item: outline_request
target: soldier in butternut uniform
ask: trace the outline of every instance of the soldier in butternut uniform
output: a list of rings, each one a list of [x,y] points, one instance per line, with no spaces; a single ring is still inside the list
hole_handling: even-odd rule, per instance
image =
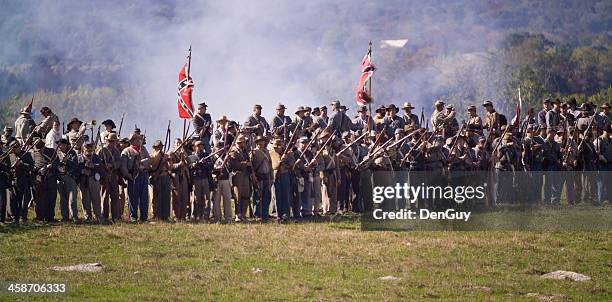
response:
[[[442,135],[445,137],[449,137],[444,133],[444,131],[450,123],[455,117],[455,112],[453,107],[450,113],[444,111],[444,107],[445,103],[439,100],[435,102],[434,107],[435,109],[431,116],[430,120],[435,134]]]
[[[148,167],[150,178],[150,183],[153,188],[153,192],[152,203],[156,213],[156,218],[160,220],[167,221],[170,217],[170,180],[169,171],[171,167],[167,156],[163,151],[164,146],[160,140],[156,140],[152,145],[153,150],[150,155],[150,159]]]
[[[339,175],[337,159],[335,153],[333,142],[330,142],[321,153],[321,156],[323,160],[323,169],[320,173],[323,189],[326,193],[326,199],[323,200],[323,210],[325,214],[334,215],[338,209],[338,175]],[[321,135],[321,141],[325,142],[331,134],[329,131]]]
[[[73,118],[67,125],[69,132],[65,135],[71,145],[74,146],[75,152],[80,153],[82,149],[82,146],[85,140],[83,133],[84,131],[83,127],[85,127],[82,121],[77,118]]]
[[[236,222],[243,222],[246,218],[246,214],[250,200],[250,186],[251,188],[250,177],[252,164],[246,146],[247,140],[244,135],[238,135],[236,143],[229,152],[227,163],[229,171],[233,175],[231,178],[232,186],[235,196],[235,206]]]
[[[190,193],[189,184],[189,173],[187,155],[180,138],[176,138],[174,141],[174,149],[168,153],[169,158],[172,184],[172,207],[175,218],[179,221],[184,221],[188,215],[187,211]]]
[[[123,212],[123,205],[119,198],[119,179],[121,162],[120,161],[120,152],[118,148],[118,136],[114,133],[110,133],[106,138],[105,146],[100,150],[98,154],[101,158],[105,176],[101,182],[102,208],[102,215],[105,220],[108,220],[110,215],[111,220],[114,221],[120,220]]]
[[[500,135],[500,129],[501,127],[500,122],[499,115],[494,108],[492,102],[490,101],[484,101],[483,103],[483,107],[484,107],[486,111],[485,122],[483,126],[483,128],[489,131],[489,133],[493,133],[496,137]]]
[[[258,187],[260,191],[256,199],[254,196],[255,210],[255,216],[257,221],[267,220],[269,217],[269,208],[271,200],[271,189],[273,180],[271,156],[267,148],[267,139],[263,136],[257,136],[253,142],[257,145],[253,151],[253,169],[257,182],[256,186]]]
[[[483,125],[482,120],[478,115],[476,111],[476,106],[474,105],[469,105],[467,111],[468,109],[468,118],[467,122],[468,128],[471,124],[474,131],[477,135],[482,135]]]
[[[290,151],[284,154],[284,143],[280,140],[275,140],[270,151],[271,161],[274,177],[274,181],[276,204],[276,208],[278,220],[285,220],[289,218],[292,195],[291,188],[291,170],[295,162],[293,155]]]

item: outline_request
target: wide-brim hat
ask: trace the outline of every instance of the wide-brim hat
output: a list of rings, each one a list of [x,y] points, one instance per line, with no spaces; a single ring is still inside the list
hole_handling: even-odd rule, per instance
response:
[[[71,128],[71,125],[74,123],[78,123],[79,125],[79,126],[83,124],[83,122],[79,120],[79,119],[75,117],[74,119],[73,117],[67,125],[68,128]]]
[[[215,121],[220,122],[222,121],[227,122],[228,120],[228,119],[226,115],[222,115]]]
[[[285,105],[279,103],[276,108],[276,110],[279,110],[286,109]]]
[[[299,108],[298,106],[295,112],[295,114],[297,114],[301,112],[305,112],[307,111],[303,106],[299,106]]]
[[[600,106],[601,109],[605,109],[609,108],[609,105],[606,103],[604,103],[601,105]]]
[[[367,112],[367,107],[365,106],[360,106],[357,111],[358,112]]]
[[[413,109],[416,108],[412,106],[411,102],[405,102],[402,107],[402,109]]]
[[[20,113],[23,114],[31,114],[31,109],[28,107],[24,107],[21,111]]]
[[[117,141],[118,139],[118,138],[117,134],[113,133],[111,133],[107,136],[106,141]]]
[[[386,111],[388,111],[393,110],[397,112],[398,110],[398,109],[394,104],[390,104],[387,108],[386,106]]]
[[[284,147],[284,144],[282,140],[276,139],[278,140],[274,140],[273,144],[272,142],[272,147],[275,148],[280,148]]]
[[[484,107],[489,106],[493,106],[493,103],[491,101],[487,100],[483,102],[482,105]]]
[[[264,136],[258,135],[260,136],[256,136],[254,140],[254,143],[257,143],[262,141],[267,142],[268,140],[268,138]]]
[[[115,121],[110,120],[112,119],[108,119],[104,121],[103,120],[102,125],[110,125],[112,129],[113,128],[116,128],[116,126],[114,122]]]
[[[378,108],[377,108],[375,112],[383,112],[383,114],[386,110],[386,107],[383,105],[382,105]]]
[[[155,141],[152,146],[152,147],[156,148],[158,147],[160,148],[164,146],[164,144],[160,141],[162,140],[155,140]]]
[[[247,140],[246,136],[242,135],[239,135],[236,140],[236,143],[243,143],[247,142]]]
[[[200,104],[199,102],[198,107],[204,107],[205,108],[209,106],[204,102],[201,103]]]

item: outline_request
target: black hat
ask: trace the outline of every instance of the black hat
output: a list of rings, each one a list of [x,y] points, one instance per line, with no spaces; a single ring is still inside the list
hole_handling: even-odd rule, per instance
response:
[[[60,144],[70,145],[70,141],[69,143],[68,139],[64,138],[62,138],[57,142]]]
[[[390,104],[387,108],[386,106],[386,111],[390,111],[391,109],[395,111],[396,113],[398,110],[398,109],[394,104]]]
[[[51,111],[49,107],[45,106],[41,108],[40,111],[41,114],[48,111]]]
[[[110,119],[108,119],[104,121],[103,120],[102,125],[108,126],[106,125],[110,125],[112,129],[116,128],[116,126],[114,122]]]
[[[356,111],[359,112],[367,112],[367,107],[365,106],[360,106],[358,110]]]
[[[79,119],[75,117],[76,118],[72,118],[70,122],[67,125],[68,128],[71,128],[71,125],[74,123],[78,123],[79,125],[80,126],[83,122],[79,120]]]
[[[204,102],[200,103],[199,102],[198,107],[208,107],[208,105]]]
[[[262,109],[262,106],[258,104],[255,104],[253,107],[253,109]]]
[[[545,103],[549,103],[550,104],[551,103],[551,99],[549,98],[546,99],[542,102]]]

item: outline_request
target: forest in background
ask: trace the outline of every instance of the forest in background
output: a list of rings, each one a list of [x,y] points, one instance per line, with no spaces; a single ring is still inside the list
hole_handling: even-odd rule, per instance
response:
[[[500,111],[511,114],[517,99],[517,87],[521,86],[524,106],[538,107],[544,97],[577,98],[579,102],[590,101],[598,104],[612,101],[612,3],[608,1],[446,1],[437,0],[424,4],[417,1],[352,1],[318,2],[289,5],[283,2],[277,11],[256,13],[237,13],[228,17],[232,23],[255,24],[252,36],[281,44],[299,35],[298,47],[307,49],[312,58],[302,59],[313,65],[292,63],[297,57],[269,58],[272,65],[278,59],[278,66],[269,66],[271,75],[287,81],[289,87],[299,86],[294,95],[287,94],[292,101],[318,106],[337,96],[354,107],[354,88],[359,76],[358,66],[370,38],[374,43],[374,62],[378,68],[374,80],[374,101],[381,104],[410,102],[429,111],[433,100],[440,98],[461,108],[487,99],[495,102]],[[160,74],[149,72],[142,66],[167,59],[159,50],[170,48],[179,59],[185,55],[184,46],[162,41],[166,34],[215,21],[236,9],[236,3],[220,6],[211,2],[194,3],[188,11],[183,8],[191,2],[169,1],[136,1],[125,4],[118,1],[73,3],[61,1],[43,6],[37,1],[6,1],[0,14],[0,42],[6,47],[0,48],[0,125],[12,124],[18,112],[31,96],[35,96],[35,107],[50,106],[65,120],[77,115],[82,119],[110,117],[118,120],[121,112],[131,112],[135,117],[160,108],[165,110],[163,117],[174,116],[175,100],[158,96],[157,89],[169,91],[168,96],[176,95],[176,82],[169,81],[168,86],[159,88],[154,78]],[[208,82],[208,77],[223,77],[224,82],[232,82],[234,74],[224,72],[224,67],[232,67],[230,54],[249,58],[249,52],[256,54],[260,44],[239,52],[231,46],[232,39],[219,34],[228,55],[224,56],[218,52],[206,53],[215,70],[198,75],[200,82]],[[255,100],[249,100],[252,87],[244,87],[245,91],[231,94],[242,102],[255,102],[265,97],[254,90]],[[408,39],[402,48],[380,48],[380,41],[386,39]],[[195,39],[224,31],[221,25],[219,29],[206,27],[190,32]],[[172,70],[160,69],[160,73],[175,76],[182,61]],[[267,86],[271,105],[278,102],[274,90]],[[215,87],[203,87],[196,82],[196,91],[212,91]],[[218,93],[240,89],[229,84]],[[261,7],[279,2],[262,1]],[[279,90],[287,90],[279,80]],[[245,67],[245,73],[251,73],[249,65]],[[148,47],[158,43],[159,49]],[[275,49],[272,43],[265,50]],[[208,43],[221,43],[212,39]]]

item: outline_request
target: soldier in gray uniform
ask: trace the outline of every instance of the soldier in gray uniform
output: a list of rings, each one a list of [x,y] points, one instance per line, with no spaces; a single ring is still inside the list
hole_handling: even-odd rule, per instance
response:
[[[11,194],[10,203],[10,212],[13,218],[14,222],[18,224],[20,220],[27,221],[28,205],[31,198],[31,188],[32,184],[31,173],[34,168],[34,162],[31,154],[22,150],[19,141],[13,140],[9,147],[11,153],[5,162],[7,168],[12,167],[13,171],[13,175],[9,179],[10,171],[6,170],[0,175],[5,176],[0,182],[6,182],[2,192],[3,201],[6,202],[7,193],[5,189],[10,187],[12,183],[8,182],[12,177],[13,194]],[[1,219],[4,220],[4,213],[3,211]]]
[[[547,127],[547,120],[546,115],[547,117],[547,112],[551,110],[551,100],[549,99],[545,99],[542,104],[543,105],[543,109],[537,113],[537,122],[541,129],[546,129]]]
[[[44,116],[44,120],[33,130],[37,132],[44,138],[51,129],[54,122],[60,123],[59,119],[56,114],[53,113],[50,108],[45,106],[41,108],[40,113]]]
[[[352,128],[352,124],[351,120],[345,113],[341,111],[340,107],[341,107],[339,100],[335,100],[331,102],[333,113],[329,117],[329,121],[327,126],[328,130],[332,132],[332,134],[335,130],[338,137],[344,132],[349,130]]]
[[[555,140],[556,129],[548,128],[547,131],[547,136],[544,141],[543,148],[543,155],[544,159],[543,164],[543,170],[545,171],[544,196],[544,201],[552,204],[559,203],[561,192],[561,188],[559,188],[560,178],[559,180],[560,172],[560,167],[561,149],[559,144]]]
[[[395,130],[398,129],[404,130],[404,126],[405,124],[403,119],[397,115],[398,109],[393,103],[386,108],[387,116],[383,120],[383,124],[387,125],[386,131],[387,133],[387,137],[392,138],[395,134]]]
[[[412,109],[416,108],[409,102],[405,102],[402,107],[403,111],[404,109],[404,113],[402,116],[403,122],[404,120],[404,125],[411,125],[415,127],[421,127],[418,116],[412,113]]]
[[[100,157],[95,152],[93,142],[88,142],[83,145],[82,151],[78,158],[79,169],[80,173],[79,181],[80,185],[82,201],[86,221],[93,221],[100,222],[104,221],[104,217],[102,215],[102,204],[100,196],[100,183],[104,176],[104,171]]]
[[[73,222],[78,222],[77,187],[80,178],[78,155],[71,147],[71,145],[67,139],[60,139],[59,144],[58,157],[61,163],[58,170],[59,172],[58,188],[60,199],[60,208],[63,222],[68,222],[71,218]]]
[[[31,116],[30,108],[26,107],[20,112],[20,116],[18,118],[15,122],[15,138],[23,145],[25,141],[36,126],[34,121]]]
[[[102,161],[105,178],[104,176],[101,183],[102,215],[105,220],[111,219],[113,221],[121,220],[124,205],[119,198],[119,182],[121,163],[120,152],[117,144],[118,138],[115,133],[112,133],[107,136],[105,146],[100,150],[98,154]]]
[[[211,152],[210,140],[213,132],[212,118],[207,112],[207,104],[203,102],[198,105],[197,113],[193,117],[191,121],[194,127],[195,132],[194,139],[198,139],[204,143],[204,147],[207,152]]]
[[[258,136],[268,136],[270,128],[266,120],[262,115],[262,106],[257,104],[253,108],[253,114],[249,116],[245,122],[243,128]]]
[[[34,198],[36,205],[36,220],[40,221],[55,222],[55,205],[56,205],[58,173],[59,162],[55,156],[54,158],[54,149],[46,148],[43,139],[36,139],[31,154],[34,164],[34,169],[37,179],[37,185],[34,191],[35,196]]]
[[[553,128],[556,130],[560,123],[560,103],[559,99],[554,99],[556,100],[552,101],[553,105],[553,109],[547,111],[546,114],[546,124],[547,128]]]
[[[70,145],[72,145],[74,150],[77,154],[81,152],[82,146],[86,140],[83,134],[85,130],[85,124],[77,118],[72,118],[70,122],[66,125],[69,131],[66,135]]]
[[[277,136],[283,138],[286,142],[289,138],[289,135],[293,124],[290,117],[285,115],[286,107],[282,104],[278,104],[276,111],[277,114],[272,118],[272,133]]]

